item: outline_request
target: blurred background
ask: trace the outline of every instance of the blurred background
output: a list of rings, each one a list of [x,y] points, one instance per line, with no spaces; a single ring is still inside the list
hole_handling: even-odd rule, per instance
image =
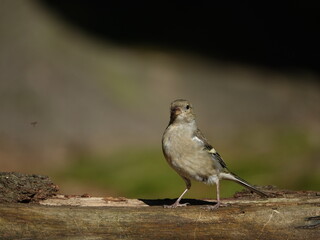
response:
[[[275,185],[281,188],[299,190],[319,190],[320,174],[320,124],[319,11],[318,5],[267,6],[235,3],[231,6],[222,3],[211,5],[204,1],[196,4],[156,3],[148,6],[130,2],[102,1],[36,1],[0,0],[0,171],[15,171],[47,175],[60,187],[62,194],[88,194],[98,196],[121,196],[133,198],[174,198],[179,196],[185,187],[183,180],[168,166],[162,154],[161,145],[162,134],[169,121],[169,103],[175,99],[184,98],[192,102],[196,112],[199,126],[211,143],[220,153],[231,170],[255,185]],[[215,198],[215,187],[194,183],[186,198]],[[222,182],[222,197],[228,197],[243,187],[231,182]]]

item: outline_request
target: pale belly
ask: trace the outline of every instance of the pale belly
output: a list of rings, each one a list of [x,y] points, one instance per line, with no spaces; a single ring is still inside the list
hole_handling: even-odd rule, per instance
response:
[[[164,147],[164,151],[168,162],[171,167],[179,174],[184,177],[195,180],[210,184],[211,183],[215,183],[218,178],[221,167],[212,157],[210,153],[201,146],[193,143],[191,137],[189,141],[182,141],[177,135],[175,138],[170,140]],[[185,144],[180,144],[183,142]]]

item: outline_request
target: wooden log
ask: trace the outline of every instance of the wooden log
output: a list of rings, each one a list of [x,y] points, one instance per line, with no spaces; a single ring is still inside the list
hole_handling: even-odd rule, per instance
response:
[[[183,200],[190,202],[190,206],[174,209],[164,209],[163,205],[173,203],[173,199],[156,200],[116,198],[101,198],[85,196],[65,196],[61,195],[42,201],[38,204],[6,203],[0,204],[0,239],[238,239],[319,239],[320,233],[320,206],[319,193],[313,192],[278,192],[277,197],[267,199],[237,198],[222,200],[227,205],[211,212],[201,208],[207,205],[214,204],[214,201],[208,200],[199,201],[187,199]]]
[[[3,202],[9,203],[10,202],[18,202],[22,203],[37,202],[41,200],[55,195],[58,191],[58,186],[56,185],[46,176],[31,174],[26,174],[14,172],[0,172],[0,203]]]
[[[247,191],[240,192],[230,199],[222,199],[225,206],[210,212],[202,207],[216,203],[211,200],[204,200],[184,199],[183,202],[188,202],[191,206],[175,209],[166,209],[162,207],[173,203],[175,199],[133,199],[106,197],[74,196],[56,195],[58,188],[48,177],[36,175],[28,175],[17,173],[0,173],[0,239],[118,239],[247,239],[319,239],[320,233],[320,193],[304,191],[300,192],[286,191],[280,191],[273,189],[265,190],[273,197],[266,199],[258,198]]]

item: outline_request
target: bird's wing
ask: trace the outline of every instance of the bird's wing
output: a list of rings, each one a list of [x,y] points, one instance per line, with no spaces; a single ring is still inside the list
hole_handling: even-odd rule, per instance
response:
[[[207,140],[199,129],[196,131],[193,138],[198,142],[203,145],[204,149],[205,150],[206,150],[211,154],[212,158],[220,163],[223,168],[227,168],[226,164],[223,160],[219,153],[209,144]]]

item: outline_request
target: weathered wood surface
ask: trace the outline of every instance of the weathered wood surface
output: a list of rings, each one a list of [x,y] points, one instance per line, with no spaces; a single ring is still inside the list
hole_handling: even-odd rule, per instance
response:
[[[249,198],[225,199],[226,206],[213,211],[202,209],[205,205],[214,203],[210,201],[184,200],[191,202],[190,206],[174,209],[164,209],[162,205],[172,203],[173,200],[145,200],[118,198],[95,198],[86,196],[80,197],[74,196],[70,197],[60,196],[42,201],[38,204],[6,203],[0,204],[0,239],[155,239],[271,239],[319,239],[320,233],[320,204],[319,193],[313,192],[284,192],[276,197],[267,199]]]
[[[203,209],[206,205],[213,205],[214,201],[184,199],[192,205],[183,208],[173,209],[164,209],[163,205],[173,204],[174,200],[164,199],[165,200],[132,199],[105,197],[73,196],[56,195],[58,188],[48,177],[44,176],[0,172],[0,240],[7,239],[120,239],[239,239],[320,239],[320,193],[303,191],[304,192],[281,191],[270,188],[264,188],[272,197],[267,199],[258,198],[247,191],[239,192],[231,199],[222,200],[227,206],[211,211]]]
[[[47,176],[38,175],[34,174],[26,174],[15,172],[0,172],[0,203],[2,202],[9,203],[18,202],[22,203],[37,202],[41,200],[46,199],[57,194],[58,190],[58,186],[53,183]]]

